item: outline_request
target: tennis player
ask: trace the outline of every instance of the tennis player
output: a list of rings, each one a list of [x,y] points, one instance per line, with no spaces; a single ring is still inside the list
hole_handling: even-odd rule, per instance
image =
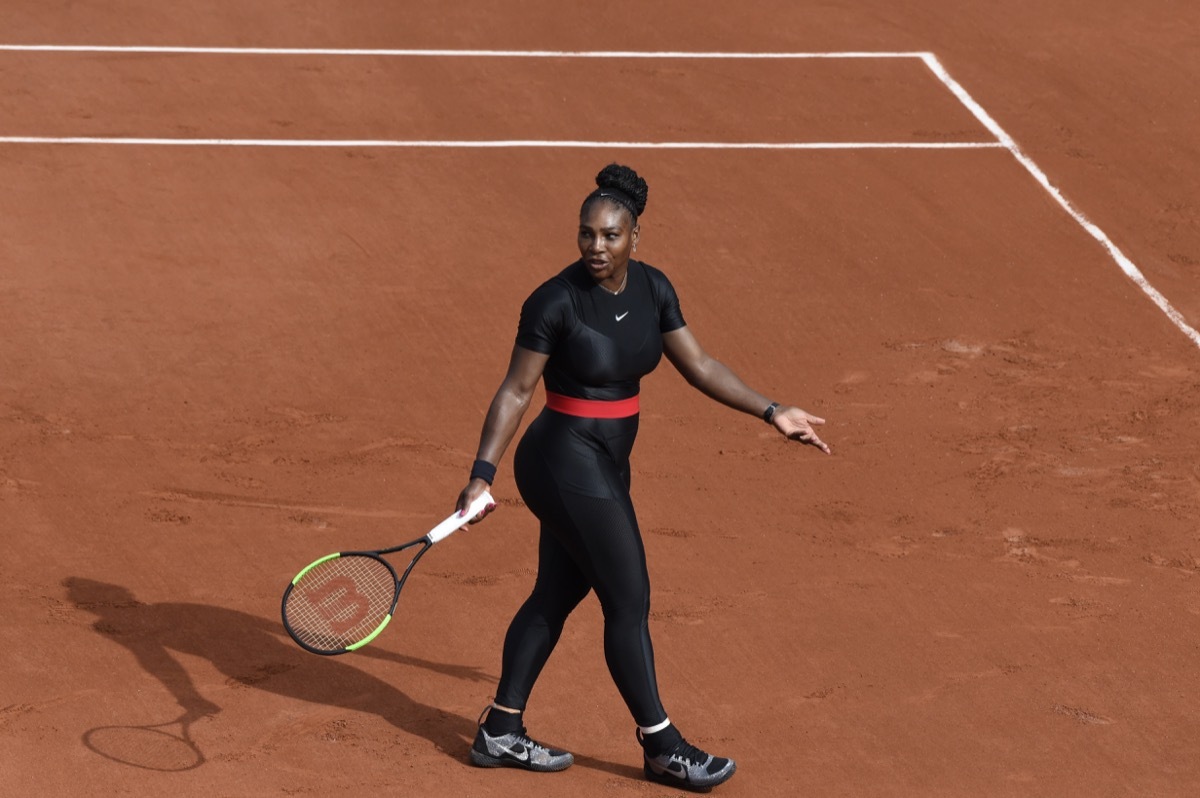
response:
[[[628,167],[612,164],[603,169],[581,207],[578,234],[579,259],[536,289],[524,303],[509,367],[486,416],[476,460],[457,504],[460,513],[489,486],[541,379],[545,381],[546,405],[527,430],[516,449],[513,465],[519,493],[540,524],[538,574],[531,594],[513,618],[503,646],[502,673],[493,704],[485,708],[469,758],[474,765],[558,772],[574,763],[571,754],[536,741],[527,734],[522,715],[535,682],[559,638],[567,617],[591,589],[597,593],[604,616],[604,650],[610,673],[633,718],[644,755],[644,774],[652,781],[704,791],[732,777],[735,761],[711,755],[688,743],[668,717],[659,696],[648,624],[650,586],[643,543],[630,494],[630,455],[639,426],[639,380],[655,368],[664,354],[694,388],[732,408],[761,418],[787,438],[830,452],[812,427],[825,421],[796,407],[782,405],[749,388],[731,370],[704,351],[685,322],[673,285],[660,270],[631,258],[637,247],[648,193],[647,183]]]

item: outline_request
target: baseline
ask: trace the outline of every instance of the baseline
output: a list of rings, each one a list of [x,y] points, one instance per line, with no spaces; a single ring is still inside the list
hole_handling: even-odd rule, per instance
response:
[[[908,143],[904,144],[868,143],[709,144],[694,142],[465,142],[276,140],[0,137],[1,144],[105,144],[187,146],[396,147],[519,147],[558,147],[698,149],[920,149],[1005,148],[1051,197],[1105,250],[1113,261],[1195,346],[1200,347],[1200,334],[1117,246],[1109,236],[1076,207],[977,101],[952,77],[933,52],[754,52],[478,50],[307,48],[188,47],[179,46],[31,45],[0,44],[0,52],[37,52],[247,55],[363,56],[386,57],[702,59],[920,59],[934,75],[984,127],[997,138],[997,143]]]
[[[0,44],[0,51],[33,52],[164,54],[264,55],[352,56],[396,57],[537,58],[702,59],[786,59],[919,58],[932,54],[921,52],[745,52],[631,51],[598,51],[403,49],[299,48],[199,47],[183,46],[26,45]]]
[[[326,148],[568,148],[626,149],[785,150],[923,149],[997,149],[1006,147],[1002,142],[670,142],[584,141],[558,140],[393,140],[284,139],[164,138],[112,137],[46,137],[0,136],[0,144],[190,146]]]

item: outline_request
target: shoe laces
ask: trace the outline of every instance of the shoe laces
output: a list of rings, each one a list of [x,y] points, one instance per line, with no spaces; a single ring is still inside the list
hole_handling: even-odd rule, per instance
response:
[[[527,733],[527,727],[523,726],[516,733],[522,743],[528,747],[539,749],[548,753],[550,750],[547,746],[529,737]]]
[[[683,760],[693,765],[701,765],[707,762],[711,758],[709,754],[684,740],[681,740],[670,752],[671,757]]]

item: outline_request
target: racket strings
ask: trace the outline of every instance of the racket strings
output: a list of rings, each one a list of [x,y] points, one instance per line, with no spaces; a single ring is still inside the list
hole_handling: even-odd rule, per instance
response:
[[[383,623],[392,610],[397,592],[395,574],[387,564],[373,556],[345,555],[322,563],[308,571],[292,588],[285,605],[286,621],[297,639],[314,648],[330,652],[342,650],[366,638]]]

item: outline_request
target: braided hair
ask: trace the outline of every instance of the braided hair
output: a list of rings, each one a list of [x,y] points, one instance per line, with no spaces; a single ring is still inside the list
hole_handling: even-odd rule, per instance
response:
[[[604,167],[597,175],[595,179],[597,187],[584,201],[581,207],[581,214],[593,203],[602,199],[613,202],[630,212],[634,225],[645,209],[648,195],[648,184],[633,169],[627,166],[612,163]]]

